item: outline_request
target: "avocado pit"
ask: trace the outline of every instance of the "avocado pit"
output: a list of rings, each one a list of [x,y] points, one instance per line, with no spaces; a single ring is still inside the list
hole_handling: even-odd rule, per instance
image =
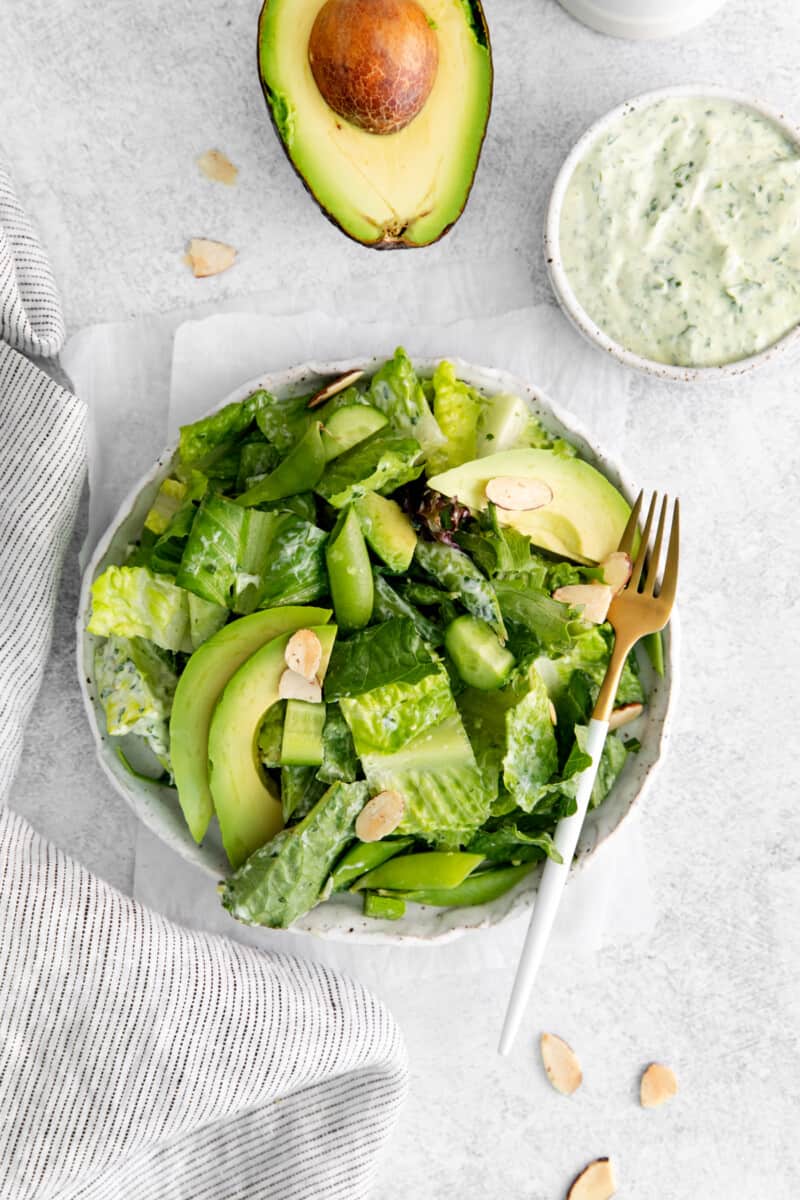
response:
[[[435,81],[439,58],[437,37],[423,10],[415,0],[327,0],[316,16],[309,39],[308,58],[311,71],[320,93],[330,108],[347,121],[373,134],[384,135],[397,132],[409,124],[423,108]]]

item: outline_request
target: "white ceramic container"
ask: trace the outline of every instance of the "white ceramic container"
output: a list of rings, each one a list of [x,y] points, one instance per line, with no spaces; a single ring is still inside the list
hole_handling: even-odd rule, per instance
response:
[[[800,145],[800,131],[781,113],[757,99],[736,91],[711,85],[692,84],[669,87],[642,94],[619,105],[591,125],[572,148],[559,171],[552,189],[545,220],[544,243],[545,260],[552,288],[561,308],[574,326],[588,341],[626,366],[666,379],[687,382],[706,382],[723,378],[734,378],[765,365],[797,344],[800,337],[799,324],[774,343],[757,353],[736,361],[715,366],[697,367],[667,364],[646,358],[634,353],[612,339],[596,324],[577,299],[563,265],[560,247],[560,228],[563,203],[574,170],[600,136],[620,118],[634,111],[666,99],[685,97],[713,97],[729,100],[750,108],[775,123],[788,139]]]
[[[111,564],[123,563],[128,545],[139,537],[147,513],[163,479],[170,473],[177,446],[170,446],[131,491],[93,553],[83,579],[77,622],[78,670],[84,702],[104,773],[137,815],[167,846],[206,871],[210,888],[228,871],[216,826],[199,847],[194,843],[184,822],[175,791],[130,775],[116,752],[121,739],[108,737],[94,682],[94,651],[97,639],[87,633],[93,580]],[[292,930],[361,942],[435,942],[451,939],[472,929],[494,925],[531,906],[538,878],[535,872],[520,887],[488,905],[463,909],[438,909],[411,904],[403,920],[392,922],[363,918],[358,897],[338,894],[296,922]],[[665,635],[665,677],[659,681],[642,656],[642,671],[650,699],[644,715],[632,729],[642,741],[642,751],[630,757],[607,802],[589,816],[580,841],[574,870],[582,868],[620,825],[651,780],[666,745],[671,700],[676,687],[677,621],[675,615]],[[586,433],[572,418],[534,388],[505,373],[455,361],[458,376],[489,395],[512,392],[524,397],[549,430],[570,439],[584,456],[631,499],[634,489],[618,467],[590,443]],[[373,372],[383,359],[313,364],[250,380],[222,399],[217,407],[243,399],[260,386],[280,396],[309,393],[331,378],[358,367]],[[418,359],[415,364],[422,375],[431,375],[435,361]]]
[[[679,35],[698,25],[720,9],[726,0],[666,0],[605,0],[560,0],[563,7],[574,17],[597,31],[613,36],[634,40],[649,40],[667,38]]]

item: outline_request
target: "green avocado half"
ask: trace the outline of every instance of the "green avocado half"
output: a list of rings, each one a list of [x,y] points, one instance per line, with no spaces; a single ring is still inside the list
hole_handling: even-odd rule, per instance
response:
[[[329,107],[319,90],[309,65],[308,48],[312,26],[326,0],[265,0],[259,23],[258,57],[261,82],[273,123],[286,154],[306,187],[328,217],[352,239],[377,250],[426,246],[440,239],[460,217],[472,186],[490,112],[493,76],[488,30],[479,0],[419,0],[438,41],[438,66],[432,89],[420,111],[406,127],[389,134],[375,134],[350,123]]]

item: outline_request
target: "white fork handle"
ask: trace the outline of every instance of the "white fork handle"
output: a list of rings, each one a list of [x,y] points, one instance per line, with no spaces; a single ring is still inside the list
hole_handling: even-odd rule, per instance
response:
[[[499,1045],[499,1053],[505,1055],[509,1053],[517,1032],[540,964],[547,944],[586,813],[608,731],[608,722],[592,719],[589,724],[586,750],[593,762],[580,775],[577,788],[577,808],[574,814],[560,820],[553,839],[564,861],[559,864],[550,859],[546,860],[508,1006]]]

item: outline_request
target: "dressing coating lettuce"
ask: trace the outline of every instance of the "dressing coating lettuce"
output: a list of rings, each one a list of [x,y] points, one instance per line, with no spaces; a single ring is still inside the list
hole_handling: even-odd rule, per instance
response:
[[[165,575],[157,575],[145,567],[110,566],[92,584],[92,613],[88,628],[89,632],[98,636],[116,636],[128,638],[143,638],[166,650],[190,652],[192,648],[189,623],[188,597],[186,591]]]

